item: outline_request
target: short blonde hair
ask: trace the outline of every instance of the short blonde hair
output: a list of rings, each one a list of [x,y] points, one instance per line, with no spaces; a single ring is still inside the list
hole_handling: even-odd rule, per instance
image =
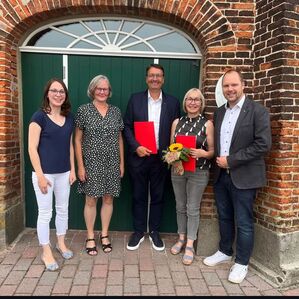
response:
[[[104,75],[98,75],[92,79],[88,87],[87,92],[88,97],[93,100],[95,92],[95,90],[97,86],[100,81],[107,81],[109,88],[109,93],[108,97],[109,99],[112,95],[112,90],[110,82],[108,78]]]
[[[197,88],[192,88],[188,90],[185,95],[183,101],[182,106],[183,104],[183,110],[186,114],[187,113],[186,108],[186,99],[189,97],[190,93],[195,92],[197,92],[199,97],[201,101],[200,114],[202,114],[205,108],[205,100],[201,91]]]

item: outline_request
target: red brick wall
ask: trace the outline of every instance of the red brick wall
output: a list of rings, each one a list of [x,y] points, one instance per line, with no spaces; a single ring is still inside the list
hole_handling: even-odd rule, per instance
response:
[[[257,12],[256,27],[254,38],[254,90],[255,98],[265,104],[271,112],[272,122],[273,143],[272,150],[267,158],[268,184],[261,192],[256,205],[256,214],[257,222],[270,229],[281,232],[299,231],[299,148],[298,144],[299,130],[299,31],[299,1],[273,1],[259,0],[256,5]]]
[[[237,67],[244,72],[244,76],[247,81],[246,92],[268,107],[271,113],[273,132],[273,151],[267,156],[269,183],[259,194],[255,210],[258,223],[275,231],[285,231],[298,230],[298,172],[298,107],[299,102],[298,95],[299,86],[298,77],[299,50],[298,45],[298,5],[296,0],[285,1],[281,0],[215,0],[211,1],[181,0],[154,1],[150,0],[136,1],[106,0],[100,1],[68,0],[60,1],[46,0],[42,1],[34,0],[9,0],[1,2],[0,55],[0,184],[20,195],[20,155],[18,109],[18,93],[17,60],[16,53],[18,45],[31,27],[36,27],[42,22],[53,22],[55,18],[72,15],[76,17],[90,15],[98,16],[107,15],[138,16],[178,27],[191,35],[198,43],[203,55],[202,89],[207,101],[207,111],[210,117],[216,106],[214,93],[216,82],[228,67]],[[211,185],[209,185],[203,200],[201,214],[203,218],[216,218],[216,213]],[[0,191],[0,203],[7,200]],[[88,2],[95,4],[84,5]]]

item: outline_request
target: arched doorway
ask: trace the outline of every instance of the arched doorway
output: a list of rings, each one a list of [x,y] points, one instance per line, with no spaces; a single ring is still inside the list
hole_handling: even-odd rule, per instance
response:
[[[174,28],[156,23],[133,19],[111,18],[88,18],[54,23],[40,28],[28,36],[20,49],[22,53],[23,115],[24,137],[24,144],[27,145],[27,129],[32,114],[40,105],[44,84],[52,77],[63,78],[69,89],[73,113],[77,111],[78,106],[89,101],[86,94],[87,87],[90,81],[95,75],[104,74],[108,76],[111,82],[113,93],[111,103],[119,107],[124,114],[130,93],[145,90],[145,69],[147,65],[154,62],[162,64],[165,69],[165,91],[176,96],[181,100],[186,91],[192,87],[199,86],[200,64],[201,54],[196,44],[184,33]],[[111,223],[111,230],[132,230],[131,211],[131,192],[128,178],[126,174],[122,182],[122,191],[119,198],[115,200],[114,212]],[[25,190],[26,212],[26,226],[36,227],[37,207],[31,181],[31,165],[26,149],[25,152]],[[71,192],[69,228],[85,229],[83,214],[84,201],[82,196],[76,193],[76,183]],[[161,231],[176,232],[175,202],[170,181],[167,186],[167,192]]]

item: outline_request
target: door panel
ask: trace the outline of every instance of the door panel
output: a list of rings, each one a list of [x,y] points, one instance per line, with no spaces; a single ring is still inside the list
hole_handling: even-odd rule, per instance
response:
[[[36,227],[37,215],[37,205],[31,179],[32,168],[28,153],[28,128],[30,120],[34,112],[38,110],[41,106],[44,86],[49,79],[53,77],[62,78],[62,55],[27,53],[22,53],[22,69],[23,117],[24,154],[25,184],[25,197],[26,227]],[[53,227],[53,219],[51,222],[51,227]]]
[[[106,75],[109,79],[112,86],[112,97],[109,101],[114,105],[119,107],[124,115],[131,92],[144,91],[147,87],[145,83],[145,69],[154,60],[147,58],[112,57],[100,56],[70,55],[68,59],[68,85],[73,114],[75,114],[79,106],[90,101],[87,95],[87,87],[93,77],[100,74]],[[37,209],[31,181],[31,165],[27,151],[27,144],[28,126],[30,118],[40,105],[44,85],[50,78],[56,76],[62,79],[62,55],[33,54],[23,53],[22,58],[23,90],[24,120],[25,174],[26,226],[36,227]],[[165,83],[164,88],[165,92],[176,96],[181,102],[186,91],[192,87],[198,87],[199,77],[199,61],[176,59],[159,59],[165,70]],[[131,189],[127,170],[125,176],[122,180],[122,190],[119,198],[115,198],[114,209],[110,227],[111,230],[132,230],[131,199]],[[84,196],[77,193],[77,183],[71,188],[70,203],[69,228],[76,229],[86,229],[83,216],[84,202]],[[161,232],[176,232],[177,228],[176,223],[175,202],[171,182],[170,175],[166,185],[166,199],[161,228]],[[96,230],[100,229],[99,215],[96,220]],[[34,99],[32,99],[32,90],[34,90]],[[98,207],[99,212],[101,202],[99,200]],[[50,226],[53,227],[53,219]]]

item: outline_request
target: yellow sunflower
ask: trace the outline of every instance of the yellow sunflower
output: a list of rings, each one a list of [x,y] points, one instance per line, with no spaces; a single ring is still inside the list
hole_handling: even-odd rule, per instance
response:
[[[169,150],[172,152],[176,152],[181,150],[183,149],[183,145],[180,143],[174,143],[169,146]]]

